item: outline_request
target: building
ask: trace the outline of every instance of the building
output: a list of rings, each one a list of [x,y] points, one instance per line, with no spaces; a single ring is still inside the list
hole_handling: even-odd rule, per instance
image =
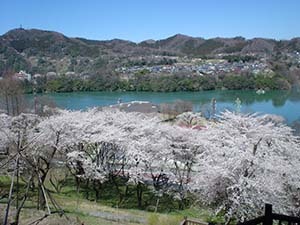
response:
[[[24,72],[26,71],[20,70],[18,73],[14,74],[15,77],[20,80],[25,81],[23,80],[31,81],[31,77],[32,78],[31,74]]]

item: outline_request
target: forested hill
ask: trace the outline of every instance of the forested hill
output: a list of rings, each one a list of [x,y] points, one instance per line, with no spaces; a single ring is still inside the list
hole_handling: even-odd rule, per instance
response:
[[[263,54],[272,55],[281,54],[284,52],[291,52],[300,51],[300,38],[295,38],[291,40],[280,41],[272,39],[255,38],[248,40],[242,37],[228,38],[219,38],[205,39],[178,34],[168,38],[156,41],[154,40],[148,40],[137,43],[124,40],[116,39],[104,41],[90,40],[82,38],[71,38],[57,32],[34,29],[14,29],[0,36],[0,76],[4,71],[11,70],[15,71],[24,70],[32,74],[39,73],[43,74],[52,71],[60,73],[67,71],[74,71],[77,73],[97,73],[98,71],[109,70],[117,65],[121,65],[129,57],[134,57],[154,55],[169,56],[208,57],[212,57],[219,54],[235,54],[239,55],[252,54]]]

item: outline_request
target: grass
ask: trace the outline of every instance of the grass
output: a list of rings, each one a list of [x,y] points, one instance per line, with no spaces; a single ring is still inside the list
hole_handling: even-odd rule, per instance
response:
[[[46,184],[47,188],[51,191],[52,195],[65,212],[69,220],[64,217],[60,218],[57,214],[46,219],[44,224],[65,224],[72,225],[85,223],[83,225],[108,224],[115,225],[119,224],[130,225],[145,224],[152,225],[156,224],[167,225],[178,225],[185,216],[189,218],[195,218],[204,221],[222,222],[222,218],[213,217],[211,211],[206,209],[195,207],[191,207],[184,210],[177,210],[177,202],[167,196],[161,199],[158,213],[151,212],[152,208],[147,206],[155,205],[156,199],[150,189],[144,189],[144,195],[145,207],[141,210],[137,209],[134,186],[129,186],[129,194],[121,207],[117,207],[118,198],[116,190],[111,185],[107,184],[102,186],[100,200],[96,202],[93,189],[88,187],[87,189],[82,186],[78,196],[75,186],[74,179],[69,179],[62,189],[61,193],[56,193],[47,180]],[[37,197],[37,192],[31,192],[28,200],[25,205],[25,209],[21,212],[21,224],[25,224],[44,215],[43,211],[35,210]],[[0,193],[8,193],[11,181],[9,177],[4,176],[0,176]],[[0,202],[0,219],[2,220],[6,205],[7,199],[3,198]],[[85,197],[85,190],[89,190],[89,201]],[[21,183],[20,191],[24,191],[25,184]],[[14,210],[15,203],[13,200],[11,209]]]
[[[94,213],[101,212],[103,219],[103,213],[107,220],[108,221],[121,223],[117,218],[127,218],[126,221],[122,221],[123,223],[126,222],[126,224],[158,224],[167,225],[178,224],[184,218],[183,214],[177,214],[176,212],[170,213],[157,213],[149,212],[142,210],[132,209],[116,208],[101,204],[102,203],[92,202],[81,198],[77,206],[77,200],[72,197],[60,196],[55,196],[58,202],[63,205],[64,209],[68,211],[68,214],[72,214],[77,216],[87,224],[96,224],[92,222],[95,222],[98,218],[92,214]],[[115,218],[106,218],[111,215],[115,215]],[[194,212],[190,211],[194,214],[195,216]]]

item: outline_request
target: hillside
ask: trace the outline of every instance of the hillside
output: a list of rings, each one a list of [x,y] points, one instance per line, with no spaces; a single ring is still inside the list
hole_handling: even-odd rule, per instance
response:
[[[76,73],[87,73],[96,74],[100,71],[112,71],[112,69],[123,64],[131,57],[142,57],[152,55],[161,55],[198,57],[209,56],[211,57],[217,54],[236,54],[240,55],[251,54],[266,54],[271,55],[276,53],[300,51],[300,38],[295,38],[291,40],[279,41],[271,39],[256,38],[248,40],[242,37],[228,38],[219,38],[207,39],[192,37],[180,34],[161,40],[149,40],[136,43],[130,41],[115,39],[106,41],[90,40],[82,38],[71,38],[57,32],[32,29],[28,30],[22,29],[14,29],[0,36],[0,76],[5,71],[12,70],[14,71],[25,70],[33,74],[38,73],[44,74],[50,71],[63,74],[69,71],[73,71]]]

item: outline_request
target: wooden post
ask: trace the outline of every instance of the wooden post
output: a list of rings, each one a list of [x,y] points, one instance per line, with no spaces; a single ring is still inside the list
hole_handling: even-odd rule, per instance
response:
[[[184,218],[182,222],[181,221],[180,225],[187,225],[187,216],[184,216]]]
[[[265,213],[264,218],[265,216],[264,220],[263,225],[271,225],[273,224],[272,211],[272,205],[270,204],[265,204]]]

